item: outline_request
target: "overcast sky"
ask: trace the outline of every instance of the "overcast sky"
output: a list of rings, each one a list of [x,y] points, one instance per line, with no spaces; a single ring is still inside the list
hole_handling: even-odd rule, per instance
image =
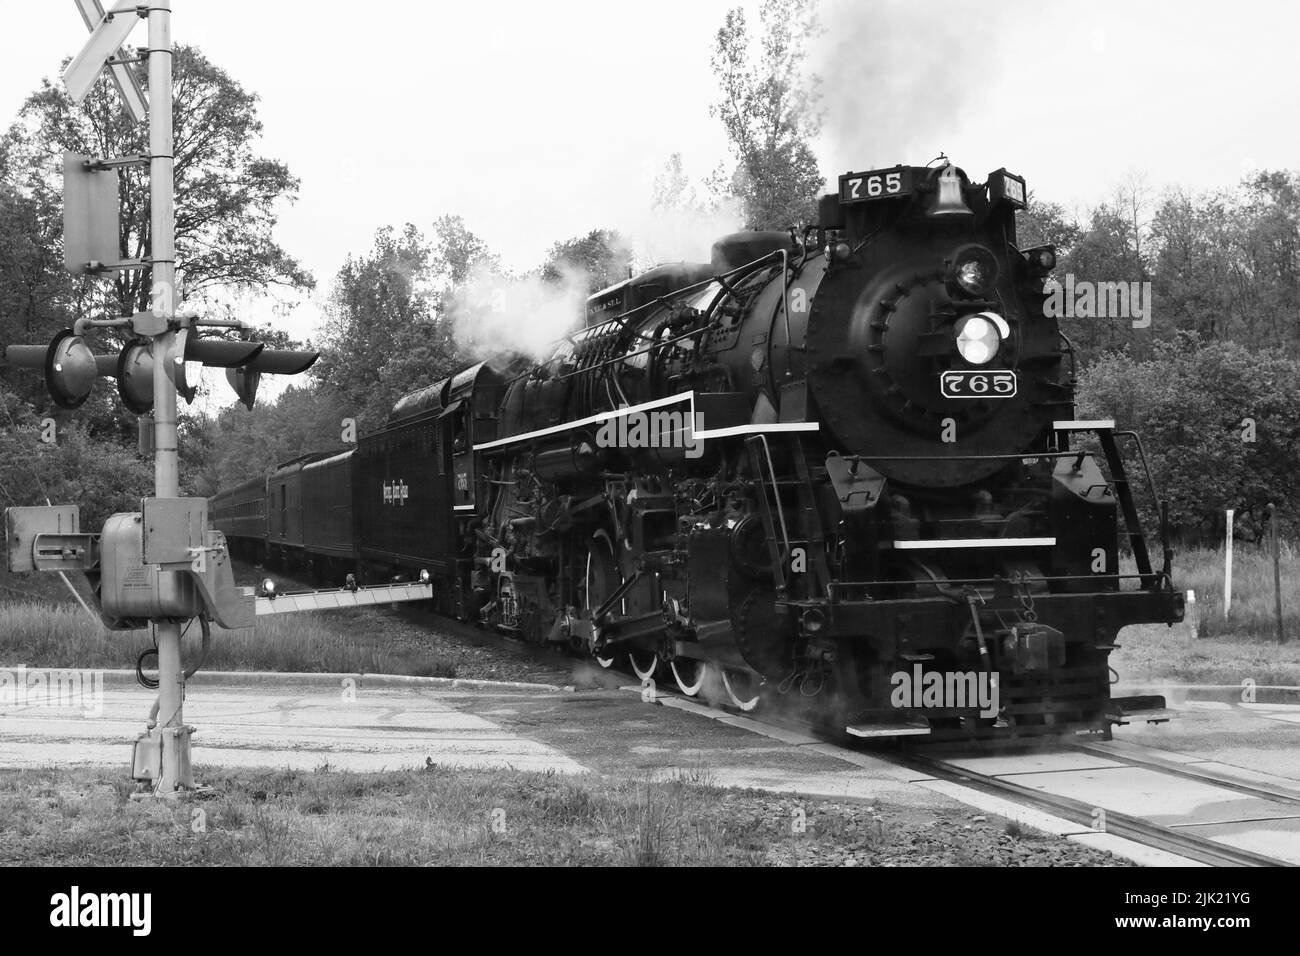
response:
[[[457,213],[517,270],[535,266],[551,242],[602,227],[635,228],[643,219],[652,179],[670,153],[680,151],[692,175],[702,178],[727,156],[725,138],[708,110],[716,89],[708,62],[713,35],[734,0],[655,0],[646,3],[500,0],[490,3],[395,0],[236,3],[225,0],[173,0],[175,41],[195,45],[261,99],[263,154],[284,161],[303,182],[298,202],[283,211],[277,239],[316,275],[322,296],[347,254],[366,251],[376,227],[410,221],[425,228],[442,213]],[[816,150],[829,178],[851,168],[926,162],[941,150],[976,178],[1003,165],[1024,175],[1037,196],[1081,207],[1106,197],[1129,171],[1145,171],[1152,183],[1207,188],[1235,183],[1251,167],[1300,167],[1300,6],[1278,2],[908,3],[824,0],[825,33],[812,60],[823,79],[827,124]],[[0,48],[0,118],[13,118],[24,97],[80,47],[86,34],[72,1],[7,2]],[[319,305],[307,301],[288,322],[294,335],[311,334]],[[144,44],[143,23],[129,42]]]

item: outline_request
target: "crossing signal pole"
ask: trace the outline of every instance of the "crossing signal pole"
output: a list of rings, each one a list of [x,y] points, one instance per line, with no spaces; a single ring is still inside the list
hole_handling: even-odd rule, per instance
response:
[[[51,397],[62,407],[75,408],[87,399],[97,375],[115,376],[124,405],[138,415],[152,410],[155,491],[138,513],[113,515],[100,534],[81,534],[76,506],[13,508],[6,510],[8,562],[12,571],[81,571],[98,584],[99,614],[109,628],[127,629],[153,623],[158,651],[158,723],[136,742],[135,777],[152,782],[155,795],[174,796],[195,788],[190,759],[190,727],[184,722],[184,674],[181,653],[181,622],[198,617],[206,636],[210,619],[226,627],[252,626],[254,615],[252,592],[235,589],[223,535],[207,529],[206,500],[179,497],[177,414],[178,389],[190,401],[195,393],[185,378],[186,359],[225,368],[241,400],[251,408],[259,374],[293,374],[307,369],[316,353],[265,350],[261,343],[197,338],[197,325],[243,329],[242,324],[178,313],[176,293],[171,0],[122,0],[106,12],[100,0],[73,0],[92,33],[85,47],[70,63],[62,77],[71,97],[79,104],[107,68],[130,115],[149,122],[149,156],[112,159],[65,155],[65,261],[70,272],[91,275],[135,268],[151,269],[151,309],[126,318],[78,320],[73,329],[61,331],[48,346],[9,346],[4,359],[16,366],[43,368]],[[120,259],[116,167],[147,164],[149,168],[151,249],[147,260]],[[147,19],[147,95],[139,86],[121,46],[140,18]],[[116,357],[94,355],[81,336],[95,327],[130,328],[135,336]]]
[[[148,87],[152,100],[149,111],[152,313],[167,322],[155,339],[155,356],[171,355],[175,344],[175,243],[172,81],[173,57],[170,0],[151,0],[148,9]],[[161,775],[154,790],[164,795],[194,788],[190,756],[190,728],[183,720],[184,686],[180,622],[166,619],[156,622],[161,740]],[[177,391],[163,361],[153,362],[155,482],[155,495],[159,500],[179,497],[177,417]]]

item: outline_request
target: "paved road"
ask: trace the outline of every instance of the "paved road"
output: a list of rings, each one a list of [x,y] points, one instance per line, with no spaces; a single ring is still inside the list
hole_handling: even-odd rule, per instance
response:
[[[388,687],[356,680],[345,686],[343,678],[204,682],[201,675],[189,685],[184,717],[197,729],[192,741],[195,766],[266,767],[312,770],[325,765],[338,770],[373,771],[425,767],[427,759],[442,765],[583,773],[587,769],[555,748],[506,730],[463,704],[467,698],[484,708],[492,702],[546,691],[481,692],[414,683]],[[130,765],[132,740],[143,731],[154,693],[111,679],[101,694],[81,698],[82,707],[51,707],[38,700],[34,706],[0,708],[0,767],[30,767],[80,763]]]
[[[677,775],[719,785],[917,807],[951,807],[961,802],[1148,863],[1179,862],[1167,855],[1134,848],[1125,841],[902,768],[869,753],[847,751],[800,732],[769,726],[668,696],[646,704],[634,687],[576,692],[552,686],[409,678],[348,678],[343,675],[201,674],[189,684],[185,719],[195,727],[193,758],[201,781],[203,766],[380,771],[439,765],[658,778]],[[142,731],[154,696],[120,673],[110,674],[101,693],[82,699],[83,708],[54,707],[34,698],[17,707],[0,705],[0,769],[90,763],[128,767],[133,739]],[[1300,740],[1300,707],[1196,707],[1173,724],[1150,728],[1143,724],[1117,731],[1117,738],[1250,767],[1262,744],[1275,772],[1285,772],[1278,758]],[[1049,789],[1058,773],[1072,769],[1095,775],[1095,803],[1104,807],[1121,791],[1126,800],[1142,796],[1189,815],[1181,824],[1251,830],[1228,842],[1257,843],[1262,825],[1241,807],[1221,820],[1198,806],[1172,808],[1164,790],[1125,768],[1096,765],[1083,768],[1037,766],[1009,769]],[[1294,820],[1272,820],[1264,828],[1292,828]]]

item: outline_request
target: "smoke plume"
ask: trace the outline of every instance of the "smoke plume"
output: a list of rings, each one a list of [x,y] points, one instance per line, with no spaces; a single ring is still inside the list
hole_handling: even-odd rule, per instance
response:
[[[712,204],[694,203],[679,206],[648,209],[629,217],[618,225],[618,232],[625,237],[632,262],[638,272],[659,264],[676,261],[709,262],[711,245],[721,237],[742,228],[744,217],[740,201],[733,197],[724,197]]]
[[[521,354],[540,361],[553,354],[556,341],[582,324],[587,293],[586,276],[577,270],[561,269],[560,281],[546,281],[534,272],[520,277],[503,275],[480,263],[474,267],[468,279],[453,291],[450,309],[456,338],[463,350],[478,361]]]
[[[809,50],[810,70],[820,78],[825,161],[835,176],[847,170],[927,162],[942,150],[959,162],[962,143],[977,135],[982,140],[997,135],[997,130],[971,130],[965,122],[966,108],[988,94],[992,80],[1014,62],[1016,45],[1008,31],[1033,12],[1023,3],[976,5],[945,0],[919,4],[896,0],[826,0],[820,20],[827,28]],[[1013,102],[1003,104],[1007,123],[1026,121]]]

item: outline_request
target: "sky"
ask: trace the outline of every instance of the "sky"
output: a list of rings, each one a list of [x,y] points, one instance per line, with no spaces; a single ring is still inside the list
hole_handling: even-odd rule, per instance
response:
[[[281,0],[173,0],[175,41],[196,45],[260,99],[261,154],[283,161],[302,182],[298,200],[282,209],[277,240],[315,275],[319,287],[280,324],[298,338],[313,334],[329,284],[348,255],[366,252],[376,229],[410,221],[427,230],[438,215],[456,212],[518,271],[535,267],[553,242],[603,227],[635,232],[645,224],[652,180],[672,152],[682,152],[687,171],[700,180],[728,157],[722,126],[708,111],[717,93],[709,62],[712,38],[734,0],[496,2]],[[1035,196],[1081,210],[1109,196],[1124,177],[1141,172],[1154,188],[1175,184],[1199,190],[1232,185],[1252,168],[1300,168],[1300,66],[1294,46],[1300,31],[1300,5],[1252,0],[1237,2],[898,2],[894,0],[822,0],[824,31],[809,57],[822,82],[823,132],[813,144],[830,190],[840,172],[902,163],[923,164],[942,151],[977,180],[1002,165],[1025,176]],[[2,1],[7,12],[0,29],[0,121],[10,122],[29,93],[84,42],[85,29],[71,0]],[[652,249],[664,258],[707,257],[707,237],[693,237],[696,248]],[[143,22],[128,42],[144,44]],[[753,23],[759,3],[743,0]]]

